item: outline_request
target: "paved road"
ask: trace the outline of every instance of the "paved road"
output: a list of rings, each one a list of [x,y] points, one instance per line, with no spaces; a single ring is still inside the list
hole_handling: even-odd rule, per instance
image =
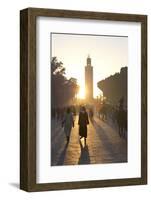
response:
[[[88,164],[113,163],[127,162],[127,144],[126,139],[120,138],[115,128],[107,123],[102,121],[95,117],[93,123],[91,121],[88,127],[88,134],[87,143],[85,146],[83,139],[79,141],[78,129],[78,125],[77,121],[78,119],[78,115],[75,119],[75,126],[72,130],[69,144],[67,144],[65,135],[61,126],[61,122],[56,122],[55,119],[52,123],[51,147],[51,166],[63,165],[67,165]]]

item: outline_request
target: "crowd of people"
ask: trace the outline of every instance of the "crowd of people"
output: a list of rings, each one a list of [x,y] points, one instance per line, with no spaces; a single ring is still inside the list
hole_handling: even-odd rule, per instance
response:
[[[57,119],[55,120],[61,121],[62,125],[62,128],[63,126],[66,137],[68,143],[70,138],[71,129],[74,128],[74,116],[77,115],[78,112],[79,116],[78,122],[79,128],[79,139],[85,138],[84,139],[84,141],[86,145],[87,131],[87,126],[89,123],[89,119],[87,111],[85,106],[70,106],[68,107],[52,109],[52,118]],[[92,118],[92,108],[91,111],[91,117],[89,118]]]
[[[124,108],[124,100],[122,97],[119,102],[119,105],[117,106],[110,105],[105,102],[104,102],[100,105],[99,109],[96,109],[96,107],[91,105],[79,106],[71,105],[67,107],[63,107],[53,108],[52,111],[52,118],[60,122],[61,123],[64,130],[66,137],[68,143],[70,139],[70,134],[73,127],[74,129],[74,116],[78,115],[79,135],[79,139],[85,138],[84,139],[84,140],[86,144],[87,132],[87,126],[89,123],[89,119],[93,124],[94,116],[95,115],[100,119],[104,121],[108,122],[108,120],[112,120],[113,125],[115,123],[118,128],[119,136],[121,137],[125,137],[126,139],[127,131],[127,109]]]
[[[118,128],[119,136],[122,137],[126,138],[127,136],[127,108],[124,107],[124,98],[121,98],[118,105],[113,105],[115,106],[108,104],[107,105],[104,101],[98,112],[98,114],[99,118],[100,118],[104,121],[111,120],[113,124],[114,124],[119,127]]]

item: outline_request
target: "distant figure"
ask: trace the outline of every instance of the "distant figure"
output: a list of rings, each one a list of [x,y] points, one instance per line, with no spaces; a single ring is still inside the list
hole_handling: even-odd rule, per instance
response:
[[[104,100],[102,106],[100,110],[100,114],[102,115],[102,119],[104,122],[107,118],[107,107],[105,102]]]
[[[92,108],[90,108],[89,113],[89,117],[92,123],[93,119],[94,113]]]
[[[124,97],[122,97],[121,99],[120,97],[119,104],[119,108],[122,109],[123,109],[124,103]]]
[[[119,129],[119,136],[121,137],[125,137],[125,133],[127,130],[127,111],[124,110],[124,98],[122,97],[119,102],[119,108],[117,116],[117,121]]]
[[[71,112],[71,109],[69,108],[67,108],[64,118],[63,122],[62,123],[62,127],[64,127],[64,131],[66,135],[67,141],[68,143],[69,141],[72,127],[74,127],[74,123],[73,116]]]
[[[80,139],[84,137],[85,144],[86,144],[87,132],[87,126],[89,123],[88,115],[84,106],[82,107],[81,108],[79,115],[79,119],[78,123],[79,127],[79,131]]]

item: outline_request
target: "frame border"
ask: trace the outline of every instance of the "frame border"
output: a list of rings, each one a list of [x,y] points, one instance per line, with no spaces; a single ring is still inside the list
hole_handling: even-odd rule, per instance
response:
[[[59,190],[71,189],[92,188],[115,186],[142,185],[147,184],[147,15],[112,13],[97,12],[85,11],[63,10],[54,9],[34,8],[27,8],[20,11],[20,189],[30,192],[38,191]],[[100,180],[81,181],[73,182],[47,183],[36,183],[36,17],[40,16],[51,17],[74,18],[82,19],[99,20],[121,21],[134,22],[141,22],[141,178],[128,178],[122,179]]]

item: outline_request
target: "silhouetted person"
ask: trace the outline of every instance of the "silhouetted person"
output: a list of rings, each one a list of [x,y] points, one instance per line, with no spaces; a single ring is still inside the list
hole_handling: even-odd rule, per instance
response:
[[[122,97],[119,102],[119,108],[117,117],[117,121],[119,129],[119,136],[122,137],[123,136],[124,138],[124,132],[127,131],[127,111],[124,110],[124,98]]]
[[[103,101],[102,107],[100,113],[101,111],[102,116],[102,120],[105,121],[107,118],[107,107],[105,101]]]
[[[63,122],[62,123],[63,128],[64,126],[64,131],[66,135],[67,141],[68,143],[69,141],[72,127],[74,127],[74,123],[73,116],[71,112],[70,108],[67,108],[64,118]]]
[[[88,115],[86,111],[85,107],[82,107],[79,114],[79,119],[78,123],[79,127],[79,131],[80,139],[84,137],[84,140],[86,144],[87,132],[87,126],[89,123]]]
[[[94,113],[92,108],[90,108],[89,113],[89,117],[92,122],[93,120]]]
[[[124,98],[122,97],[119,101],[119,110],[123,111],[124,107]]]

